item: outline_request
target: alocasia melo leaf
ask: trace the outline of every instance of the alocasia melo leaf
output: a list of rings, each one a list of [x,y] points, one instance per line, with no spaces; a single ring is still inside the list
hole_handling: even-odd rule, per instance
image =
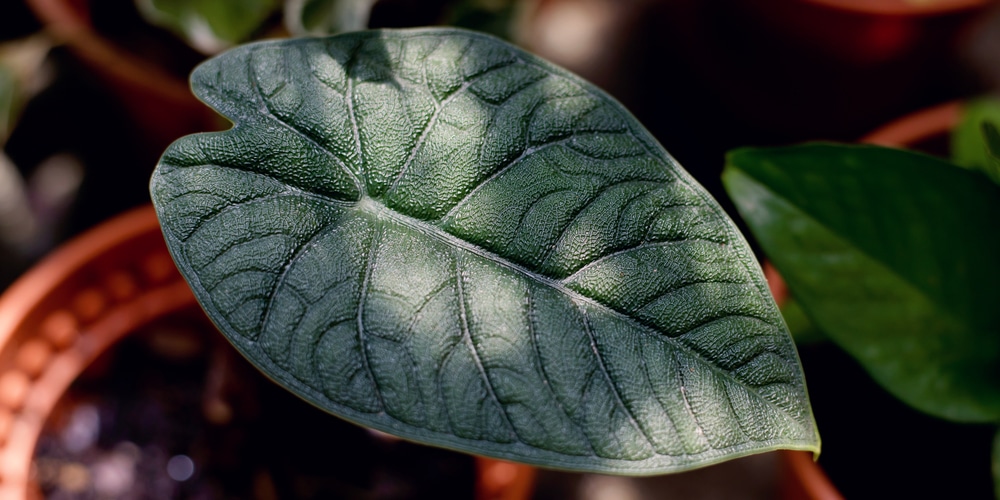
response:
[[[202,64],[191,77],[195,94],[236,123],[231,131],[182,137],[166,151],[152,179],[151,191],[169,248],[208,314],[236,347],[270,377],[312,403],[348,420],[416,441],[549,467],[630,474],[652,474],[686,469],[777,447],[818,451],[818,441],[796,353],[747,244],[719,207],[617,102],[579,78],[495,38],[457,29],[354,32],[329,38],[269,42],[240,47]]]
[[[908,404],[933,415],[961,421],[997,421],[1000,417],[1000,307],[1000,262],[995,255],[1000,242],[1000,188],[979,174],[927,155],[882,147],[817,144],[769,149],[744,149],[730,152],[723,180],[739,211],[805,311],[823,332],[856,358],[882,386]]]

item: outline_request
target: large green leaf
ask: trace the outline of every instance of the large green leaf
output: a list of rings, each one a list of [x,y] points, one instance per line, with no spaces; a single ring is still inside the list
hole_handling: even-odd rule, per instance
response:
[[[926,155],[878,147],[816,144],[773,149],[741,149],[729,154],[724,181],[739,210],[794,295],[820,328],[862,363],[877,381],[905,402],[931,414],[962,421],[987,421],[1000,419],[1000,288],[1000,261],[995,253],[1000,246],[1000,188],[979,174]]]
[[[775,448],[818,450],[818,441],[794,347],[746,243],[719,207],[617,102],[579,78],[495,38],[459,30],[430,29],[352,33],[334,37],[256,44],[238,48],[202,64],[191,77],[195,94],[237,123],[231,131],[183,137],[166,151],[152,179],[152,193],[170,251],[209,315],[237,348],[270,377],[312,403],[349,420],[410,439],[476,453],[559,468],[637,474],[676,471]]]

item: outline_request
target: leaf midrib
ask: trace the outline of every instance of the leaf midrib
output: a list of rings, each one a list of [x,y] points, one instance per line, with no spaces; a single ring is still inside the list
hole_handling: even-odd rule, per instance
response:
[[[376,219],[384,218],[444,243],[451,247],[462,249],[558,291],[571,299],[577,305],[584,303],[600,309],[634,326],[639,330],[647,334],[654,332],[651,336],[660,341],[668,343],[672,348],[686,353],[706,366],[715,373],[743,387],[769,406],[789,417],[792,422],[800,423],[795,415],[778,406],[764,396],[753,386],[742,381],[681,342],[604,303],[569,288],[561,281],[539,273],[511,261],[486,249],[457,237],[438,226],[399,212],[389,207],[377,199],[367,196],[356,202],[350,202],[332,198],[317,192],[306,191],[288,184],[265,173],[228,165],[214,165],[217,167],[234,169],[248,174],[265,176],[283,184],[290,190],[273,196],[289,195],[294,191],[297,195],[312,199],[316,202],[342,206],[353,205],[352,209],[373,215]],[[284,276],[277,281],[270,297],[272,301]],[[287,272],[292,262],[288,262],[283,268],[283,276]],[[772,323],[763,318],[756,318],[773,327]],[[615,388],[615,394],[620,399],[619,391]],[[628,411],[628,407],[622,402],[624,410]],[[629,251],[624,249],[615,253]]]
[[[414,230],[451,246],[467,251],[491,262],[523,275],[535,281],[551,288],[567,296],[576,304],[585,303],[605,311],[647,333],[651,331],[655,332],[654,338],[669,344],[675,349],[686,353],[697,359],[716,373],[747,389],[771,406],[791,417],[793,421],[798,422],[792,415],[763,396],[752,386],[740,380],[677,340],[597,300],[569,288],[560,281],[538,273],[506,259],[483,248],[461,239],[434,225],[398,212],[370,197],[367,197],[358,202],[357,209],[370,214],[378,218],[383,217],[403,226]],[[763,318],[757,318],[773,327],[772,323]]]

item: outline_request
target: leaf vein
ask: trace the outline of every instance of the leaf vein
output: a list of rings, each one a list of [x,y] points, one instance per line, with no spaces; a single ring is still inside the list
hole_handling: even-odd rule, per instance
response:
[[[556,402],[556,405],[569,421],[576,425],[583,435],[587,437],[582,425],[571,417],[568,410],[565,405],[555,392],[555,390],[547,373],[541,354],[537,328],[535,324],[535,317],[534,313],[535,309],[530,289],[528,289],[526,294],[527,308],[527,320],[530,341],[533,347],[535,358],[537,361],[537,366],[544,385],[551,398]],[[597,455],[588,436],[585,440],[591,455]]]
[[[458,297],[460,323],[463,339],[472,356],[478,370],[490,397],[496,404],[502,418],[510,431],[517,437],[519,441],[524,442],[517,434],[517,430],[512,424],[504,406],[499,400],[495,392],[491,382],[482,363],[478,350],[472,337],[468,321],[463,282],[463,273],[461,267],[461,256],[456,254],[455,263],[456,286]]]
[[[248,65],[247,69],[248,73],[248,78],[255,93],[260,102],[258,110],[262,115],[267,117],[276,122],[306,141],[335,161],[338,166],[353,180],[360,194],[363,196],[366,191],[364,184],[358,176],[348,168],[341,158],[319,143],[318,139],[295,125],[278,117],[271,108],[271,103],[264,95],[259,87],[253,65]]]
[[[467,194],[454,205],[440,220],[446,220],[455,216],[455,212],[465,203],[476,194],[485,186],[498,178],[522,161],[534,154],[538,152],[561,144],[569,139],[569,136],[555,141],[529,147],[524,150],[519,156],[497,170],[488,177],[479,183]]]
[[[387,407],[378,386],[378,382],[372,370],[368,356],[368,347],[365,337],[364,310],[372,272],[374,270],[377,253],[383,235],[383,231],[380,227],[372,239],[364,268],[358,301],[357,318],[357,332],[362,364],[365,371],[372,383],[373,391],[383,412],[387,411]]]
[[[409,156],[407,157],[398,174],[390,186],[389,190],[392,191],[396,190],[400,182],[408,171],[410,165],[422,147],[427,137],[439,118],[441,112],[451,101],[471,84],[471,82],[465,82],[460,88],[450,95],[440,103],[436,105],[434,112],[423,128],[416,143],[414,145]]]
[[[659,331],[608,305],[580,293],[567,287],[566,280],[559,280],[540,274],[475,245],[458,238],[436,225],[410,217],[373,202],[369,205],[379,215],[438,240],[456,249],[463,250],[501,266],[528,277],[532,280],[556,290],[565,295],[575,302],[589,303],[628,323],[636,326],[645,332],[651,332],[650,336],[671,344],[674,349],[689,352],[704,364],[724,377],[739,380],[709,360],[705,359],[698,353],[676,339],[664,335]],[[666,241],[643,244],[648,245],[676,244],[681,242]],[[774,403],[770,403],[772,407],[783,412],[788,412]]]
[[[585,309],[578,303],[574,300],[574,305],[581,315],[585,332],[589,338],[591,349],[595,356],[598,366],[598,370],[608,384],[617,403],[625,413],[634,429],[640,433],[655,450],[655,443],[642,427],[637,422],[631,410],[625,403],[621,396],[620,392],[606,367],[603,356],[600,353],[592,327],[589,315]]]
[[[579,220],[583,213],[597,201],[609,190],[618,186],[633,184],[638,184],[659,183],[659,181],[652,181],[644,179],[628,179],[604,186],[601,186],[593,196],[584,204],[575,211],[571,218],[560,230],[559,236],[553,244],[548,246],[546,252],[540,260],[542,267],[546,263],[563,241],[571,227]]]

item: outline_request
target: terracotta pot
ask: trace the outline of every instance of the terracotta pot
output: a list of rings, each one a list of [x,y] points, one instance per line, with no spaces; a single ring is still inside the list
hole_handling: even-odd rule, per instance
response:
[[[535,482],[537,470],[531,466],[483,457],[476,457],[477,468],[476,495],[477,500],[517,500],[531,498]]]
[[[788,33],[799,41],[846,60],[864,64],[883,63],[900,58],[911,53],[928,40],[948,42],[964,21],[972,14],[988,5],[988,0],[933,0],[929,1],[897,0],[746,0],[755,5],[760,19],[780,30]]]
[[[0,498],[14,499],[41,496],[29,477],[35,445],[48,415],[73,381],[97,356],[126,334],[158,318],[194,305],[195,300],[187,285],[180,277],[165,247],[152,208],[144,208],[129,212],[88,232],[63,246],[23,276],[0,296]]]
[[[988,0],[932,0],[926,1],[904,0],[804,0],[805,2],[828,7],[834,9],[868,15],[903,16],[923,16],[949,14],[979,8],[988,4]]]
[[[831,482],[824,471],[818,466],[811,453],[807,452],[786,450],[781,452],[780,469],[781,474],[779,496],[786,500],[843,500],[843,497]]]
[[[952,101],[907,115],[881,127],[863,137],[861,142],[891,147],[919,148],[931,141],[946,139],[949,131],[957,125],[961,116],[961,103],[957,101]]]
[[[25,0],[49,33],[57,42],[66,43],[72,52],[94,70],[111,88],[132,117],[142,128],[151,148],[162,149],[176,138],[189,133],[220,128],[219,119],[190,93],[186,77],[171,73],[158,64],[154,56],[144,58],[117,44],[96,30],[90,16],[90,0]]]
[[[98,226],[63,246],[29,271],[0,296],[0,499],[40,498],[41,494],[30,473],[35,447],[46,420],[70,385],[96,358],[123,337],[154,321],[197,306],[194,296],[177,271],[167,251],[152,206],[147,206],[127,213]],[[530,496],[535,472],[532,467],[485,458],[477,458],[477,499],[511,500]]]

